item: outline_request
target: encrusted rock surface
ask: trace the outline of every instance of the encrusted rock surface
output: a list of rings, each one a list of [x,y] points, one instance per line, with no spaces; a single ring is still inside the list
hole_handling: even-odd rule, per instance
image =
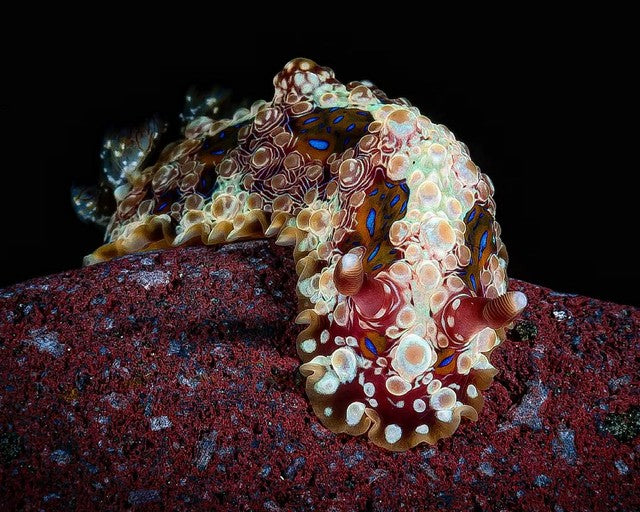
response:
[[[560,293],[512,279],[511,288],[526,292],[530,305],[505,344],[495,351],[491,361],[501,371],[486,395],[486,405],[477,423],[465,422],[452,438],[403,453],[388,453],[369,444],[366,439],[332,434],[319,424],[306,399],[295,353],[295,271],[288,251],[261,241],[215,249],[202,247],[131,256],[113,262],[29,281],[0,291],[0,500],[7,510],[72,510],[128,508],[150,510],[436,510],[504,510],[603,511],[640,509],[640,310]]]

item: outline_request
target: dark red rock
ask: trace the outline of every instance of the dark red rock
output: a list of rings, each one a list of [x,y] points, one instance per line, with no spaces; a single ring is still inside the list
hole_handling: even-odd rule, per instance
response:
[[[100,509],[307,510],[433,510],[637,510],[640,506],[640,431],[640,310],[559,293],[515,280],[511,286],[528,294],[530,305],[510,340],[495,352],[492,361],[501,371],[486,395],[486,406],[477,423],[464,423],[454,437],[404,453],[384,452],[360,438],[332,434],[320,425],[306,401],[295,352],[295,275],[289,251],[258,242],[218,249],[192,248],[128,257],[105,264],[29,281],[0,291],[0,499],[6,510]]]

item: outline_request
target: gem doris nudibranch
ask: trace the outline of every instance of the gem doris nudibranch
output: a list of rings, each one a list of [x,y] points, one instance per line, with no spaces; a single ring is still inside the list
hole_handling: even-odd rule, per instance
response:
[[[259,101],[224,121],[198,116],[185,129],[185,139],[165,148],[154,166],[126,171],[127,184],[116,189],[117,208],[107,229],[107,243],[85,259],[89,264],[130,253],[189,244],[216,244],[245,239],[276,237],[277,244],[294,246],[300,312],[296,321],[307,326],[296,340],[308,396],[319,420],[334,433],[366,434],[374,444],[398,452],[423,442],[432,443],[455,432],[463,416],[475,421],[484,401],[480,392],[489,386],[496,372],[488,355],[505,338],[505,329],[526,306],[526,298],[521,292],[507,292],[506,253],[495,217],[492,183],[470,159],[467,147],[442,125],[435,124],[403,99],[392,100],[369,82],[339,83],[331,70],[306,59],[294,59],[274,78],[275,92],[272,102]]]

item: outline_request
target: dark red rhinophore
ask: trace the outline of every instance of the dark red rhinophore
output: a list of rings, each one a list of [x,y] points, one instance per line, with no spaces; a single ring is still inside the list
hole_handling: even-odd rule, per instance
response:
[[[521,292],[511,291],[493,299],[481,297],[460,296],[449,302],[442,312],[441,321],[444,331],[453,342],[466,343],[477,333],[488,327],[495,330],[503,328],[515,320],[519,314],[523,311],[527,304],[526,296]]]

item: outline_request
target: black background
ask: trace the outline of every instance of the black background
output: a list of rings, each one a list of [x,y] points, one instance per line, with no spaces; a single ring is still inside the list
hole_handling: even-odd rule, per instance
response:
[[[34,50],[21,50],[19,40],[5,54],[1,102],[3,196],[0,286],[79,266],[83,257],[101,243],[101,232],[76,220],[71,207],[69,191],[72,180],[90,182],[100,169],[98,156],[103,134],[111,126],[128,125],[156,112],[175,125],[186,89],[193,84],[221,84],[233,89],[239,98],[271,98],[273,77],[289,59],[301,55],[333,68],[341,82],[368,78],[392,97],[405,96],[433,121],[447,125],[470,149],[473,160],[491,177],[496,187],[497,215],[510,256],[509,275],[556,289],[639,306],[640,269],[637,263],[638,190],[634,182],[638,167],[635,118],[631,113],[635,95],[630,74],[637,61],[620,33],[603,37],[588,26],[570,31],[563,24],[538,26],[521,34],[519,27],[489,39],[483,31],[465,33],[452,25],[448,34],[429,36],[428,27],[407,40],[401,32],[378,40],[361,27],[357,34],[339,31],[311,38],[308,31],[277,38],[267,30],[251,36],[210,26],[197,37],[154,27],[132,30],[127,25],[98,29],[92,26],[77,32],[60,28],[40,34]]]

